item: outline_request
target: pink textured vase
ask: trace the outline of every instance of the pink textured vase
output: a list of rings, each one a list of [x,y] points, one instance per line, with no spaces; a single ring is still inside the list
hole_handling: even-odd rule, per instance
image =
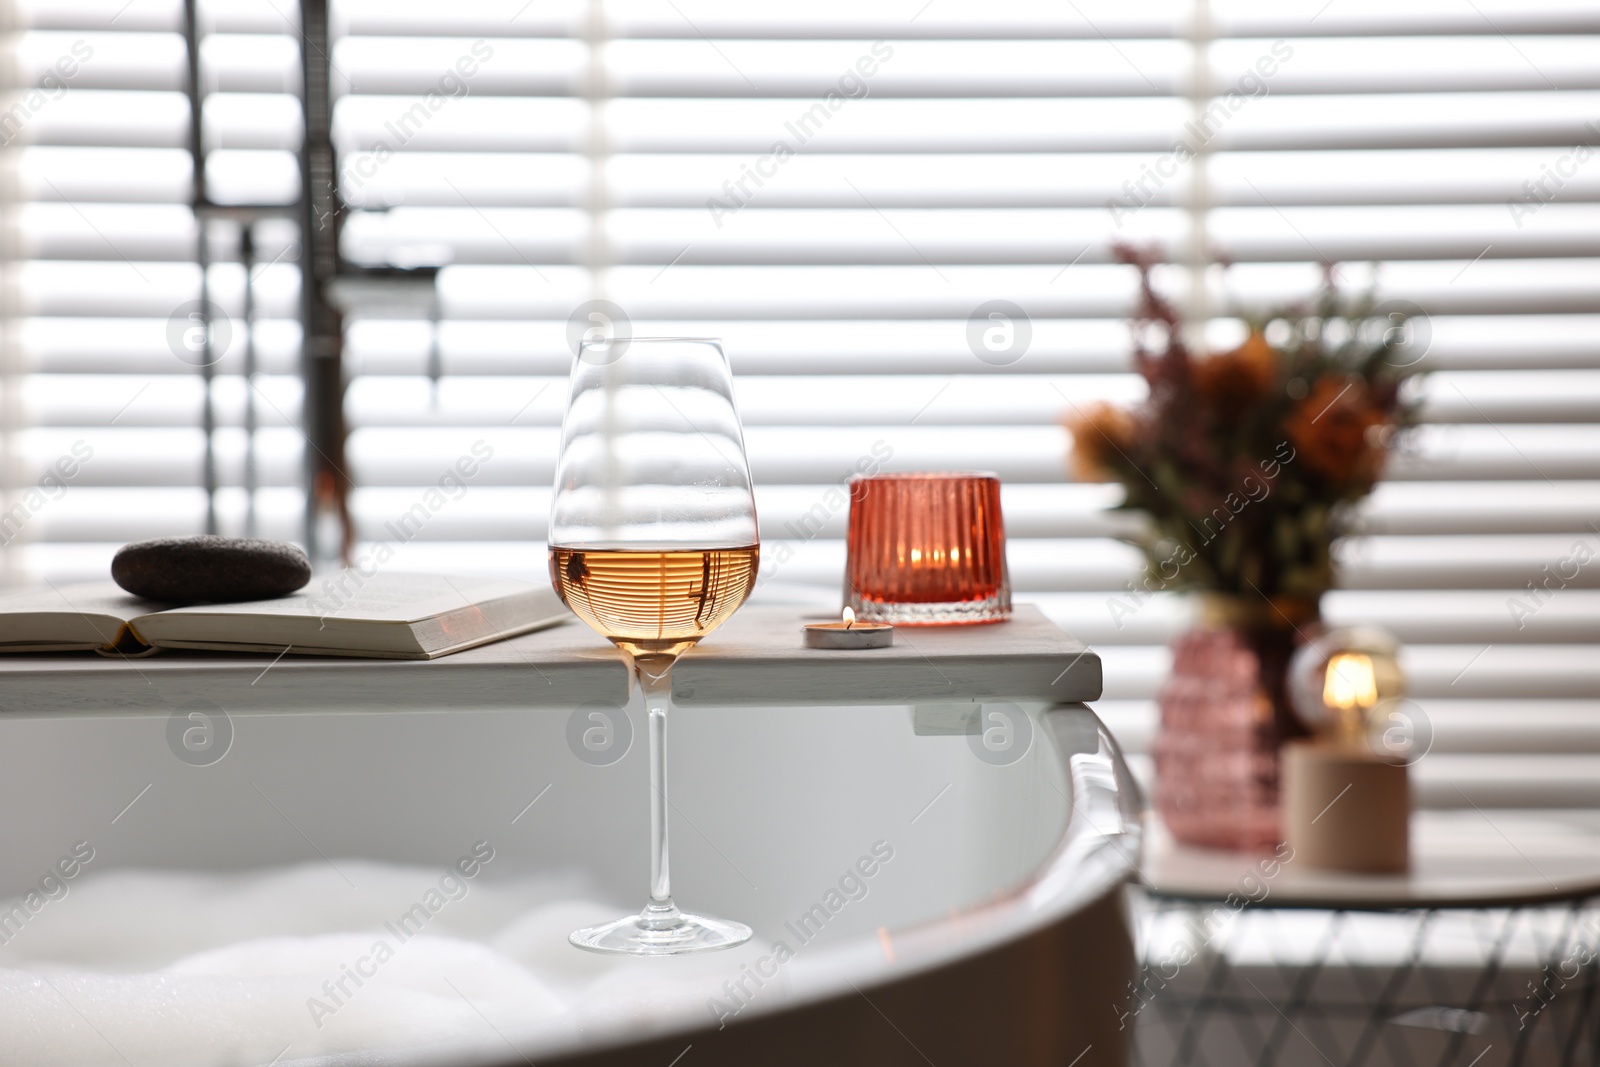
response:
[[[1301,637],[1315,624],[1315,604],[1255,605],[1218,598],[1208,601],[1201,625],[1182,634],[1172,643],[1172,672],[1159,694],[1160,726],[1154,746],[1155,806],[1172,836],[1184,844],[1235,850],[1269,850],[1281,840],[1279,805],[1279,749],[1284,741],[1306,733],[1289,707],[1285,684],[1288,663]]]

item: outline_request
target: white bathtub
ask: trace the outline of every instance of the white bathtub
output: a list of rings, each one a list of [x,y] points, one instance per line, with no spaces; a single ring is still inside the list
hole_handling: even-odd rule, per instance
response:
[[[1128,1045],[1114,1006],[1134,966],[1121,895],[1139,845],[1137,792],[1109,737],[1083,704],[1021,703],[1035,736],[1020,756],[983,760],[952,706],[698,707],[689,701],[672,713],[673,890],[685,907],[750,923],[756,944],[710,957],[633,962],[629,990],[602,1018],[578,1013],[563,1030],[485,1021],[423,1046],[358,1048],[302,1055],[290,1034],[280,1063],[499,1063],[704,1064],[1125,1064]],[[582,761],[568,742],[572,700],[545,702],[531,683],[526,704],[462,686],[452,695],[409,686],[382,692],[392,673],[357,702],[331,685],[328,698],[364,711],[327,712],[301,663],[249,684],[266,660],[171,655],[133,664],[11,660],[0,673],[0,898],[21,896],[81,841],[94,850],[63,900],[51,903],[0,952],[0,967],[40,968],[44,945],[74,945],[73,910],[98,880],[131,870],[236,871],[310,863],[334,895],[372,860],[442,870],[482,841],[494,850],[472,884],[502,897],[533,877],[560,875],[622,914],[643,902],[647,802],[642,734],[615,762]],[[208,728],[233,734],[224,756],[173,747],[172,711],[201,698],[226,712]],[[610,960],[547,946],[559,965],[590,981]],[[864,857],[873,872],[829,896]],[[773,960],[777,941],[794,950],[792,959]],[[294,937],[292,919],[265,932]],[[270,1052],[226,1061],[269,1062]]]

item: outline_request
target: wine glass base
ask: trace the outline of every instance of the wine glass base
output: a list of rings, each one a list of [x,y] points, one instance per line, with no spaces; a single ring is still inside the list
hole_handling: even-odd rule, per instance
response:
[[[664,928],[652,929],[645,925],[639,916],[630,916],[607,923],[574,931],[568,938],[575,947],[599,953],[642,956],[664,956],[727,949],[744,943],[752,937],[752,928],[738,922],[706,918],[684,914],[677,922]]]

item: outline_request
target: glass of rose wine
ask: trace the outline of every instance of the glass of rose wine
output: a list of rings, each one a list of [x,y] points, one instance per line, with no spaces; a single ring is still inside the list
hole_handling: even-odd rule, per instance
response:
[[[551,581],[569,609],[628,655],[642,691],[648,716],[651,839],[649,900],[641,913],[571,933],[572,944],[592,951],[638,955],[667,955],[731,947],[751,938],[747,925],[681,913],[670,896],[666,732],[673,664],[678,656],[729,618],[746,599],[754,583],[760,554],[754,499],[728,364],[718,341],[706,339],[605,338],[582,341],[573,367],[556,474],[549,533]]]

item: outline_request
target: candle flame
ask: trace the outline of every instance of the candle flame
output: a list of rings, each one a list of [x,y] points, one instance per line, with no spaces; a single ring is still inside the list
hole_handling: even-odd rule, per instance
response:
[[[845,625],[846,629],[852,628],[855,621],[855,613],[851,607],[845,606],[842,612],[842,619]]]

